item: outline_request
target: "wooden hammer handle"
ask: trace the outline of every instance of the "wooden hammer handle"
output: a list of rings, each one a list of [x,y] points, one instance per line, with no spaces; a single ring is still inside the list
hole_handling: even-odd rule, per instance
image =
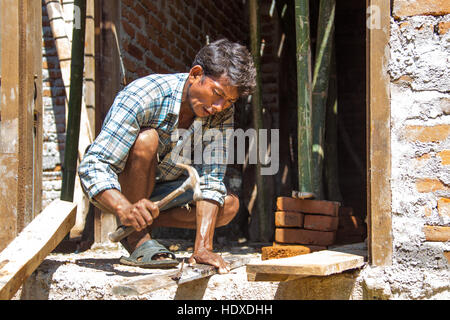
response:
[[[113,242],[118,242],[124,238],[128,236],[136,230],[131,226],[120,226],[117,230],[113,232],[108,235],[109,240]],[[179,188],[177,188],[177,189],[173,191],[168,195],[162,199],[154,203],[160,208],[164,207],[164,206],[184,192],[186,190]]]

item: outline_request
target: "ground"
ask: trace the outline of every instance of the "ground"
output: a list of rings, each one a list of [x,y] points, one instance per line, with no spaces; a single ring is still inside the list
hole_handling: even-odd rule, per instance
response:
[[[132,300],[141,299],[179,299],[238,300],[242,299],[255,300],[276,298],[278,283],[274,282],[248,282],[245,266],[234,269],[227,275],[215,275],[183,284],[163,288],[144,294],[127,296],[114,294],[113,288],[120,284],[152,275],[163,274],[177,269],[146,269],[122,265],[118,262],[122,255],[129,255],[120,244],[94,244],[90,249],[83,252],[66,254],[58,253],[51,253],[30,277],[25,284],[14,297],[15,300],[22,299],[45,300],[105,300],[128,299]],[[217,247],[217,251],[222,253],[223,257],[238,254],[247,257],[252,261],[260,261],[261,244],[251,245],[241,245],[234,243],[229,246]],[[161,240],[162,243],[176,254],[177,258],[187,258],[192,254],[193,243],[183,240]]]

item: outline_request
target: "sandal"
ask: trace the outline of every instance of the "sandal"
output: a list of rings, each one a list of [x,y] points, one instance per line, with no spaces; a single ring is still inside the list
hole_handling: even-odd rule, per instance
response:
[[[121,256],[120,263],[126,265],[139,267],[146,268],[168,268],[177,266],[179,262],[176,259],[175,254],[170,251],[158,242],[155,240],[148,240],[141,245],[128,257]],[[172,259],[157,260],[153,260],[154,255],[155,256],[159,254],[166,254],[171,255]]]

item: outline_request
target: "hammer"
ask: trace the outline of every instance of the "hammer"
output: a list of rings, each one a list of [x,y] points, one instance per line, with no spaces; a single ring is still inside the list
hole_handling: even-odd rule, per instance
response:
[[[175,165],[188,171],[189,177],[184,181],[182,185],[162,199],[154,203],[159,207],[157,208],[161,208],[177,197],[185,192],[190,189],[194,190],[193,191],[193,200],[196,201],[202,200],[203,198],[200,188],[200,179],[196,169],[191,166],[179,163]],[[117,242],[128,236],[136,230],[130,226],[121,226],[115,231],[109,234],[108,237],[112,242]]]

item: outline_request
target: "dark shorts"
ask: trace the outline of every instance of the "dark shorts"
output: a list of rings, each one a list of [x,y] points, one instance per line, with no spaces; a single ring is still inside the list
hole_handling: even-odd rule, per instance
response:
[[[155,202],[162,199],[183,184],[186,178],[177,180],[160,182],[156,183],[153,191],[150,197],[151,202]],[[193,201],[193,191],[190,189],[185,192],[160,209],[162,211],[170,209],[174,207],[181,207]]]

